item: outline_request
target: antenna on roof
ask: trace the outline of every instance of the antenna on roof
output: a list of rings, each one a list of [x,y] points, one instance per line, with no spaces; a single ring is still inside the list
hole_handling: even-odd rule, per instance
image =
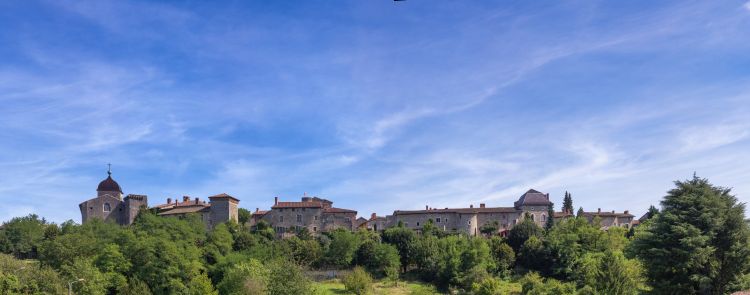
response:
[[[112,173],[111,172],[111,163],[106,164],[108,165],[108,170],[107,172],[110,177]]]

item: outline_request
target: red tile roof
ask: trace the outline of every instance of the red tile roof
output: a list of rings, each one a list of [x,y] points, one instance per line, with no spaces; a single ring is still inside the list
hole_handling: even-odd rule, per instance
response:
[[[225,193],[223,193],[212,196],[207,197],[210,199],[217,199],[224,198],[228,198],[237,202],[241,201],[240,200],[232,196]]]

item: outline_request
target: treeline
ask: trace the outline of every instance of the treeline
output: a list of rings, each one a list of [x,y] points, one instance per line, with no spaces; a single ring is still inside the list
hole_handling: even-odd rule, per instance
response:
[[[419,234],[404,227],[389,228],[382,232],[339,230],[316,237],[303,230],[292,238],[278,239],[270,226],[262,223],[251,229],[241,224],[227,223],[207,232],[197,215],[181,219],[160,217],[148,211],[142,212],[130,227],[97,221],[79,225],[72,222],[55,225],[33,215],[17,218],[5,223],[0,231],[0,258],[0,294],[64,294],[69,282],[77,294],[318,294],[324,291],[310,277],[310,270],[353,270],[341,280],[353,294],[368,294],[373,278],[394,283],[404,279],[428,282],[445,294],[721,294],[750,288],[750,231],[744,219],[744,208],[729,191],[697,177],[677,184],[662,201],[662,210],[650,209],[648,220],[632,231],[617,226],[602,231],[597,223],[591,224],[583,217],[567,219],[544,229],[527,219],[515,226],[506,238],[494,236],[476,237],[446,233],[428,222]]]

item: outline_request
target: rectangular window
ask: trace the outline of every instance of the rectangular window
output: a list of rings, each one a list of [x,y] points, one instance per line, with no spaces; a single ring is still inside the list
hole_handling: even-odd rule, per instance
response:
[[[436,222],[439,223],[441,222],[441,218],[436,218]]]
[[[313,232],[317,232],[317,227],[313,227]]]
[[[297,222],[302,222],[302,215],[297,215]]]
[[[318,216],[316,216],[318,215],[314,216],[314,220],[317,221],[318,220]]]
[[[281,222],[285,221],[284,220],[283,216],[279,216],[279,221]]]
[[[415,224],[418,226],[420,226],[420,223],[418,222]]]

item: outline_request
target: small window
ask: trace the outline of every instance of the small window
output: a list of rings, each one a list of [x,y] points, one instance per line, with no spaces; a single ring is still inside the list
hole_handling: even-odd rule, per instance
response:
[[[279,216],[279,221],[281,222],[285,221],[284,220],[283,216]]]
[[[436,218],[436,222],[439,223],[441,222],[441,218]]]
[[[295,209],[293,208],[290,210],[293,212],[295,212]]]
[[[542,215],[542,221],[546,221],[547,219],[546,215]]]
[[[302,215],[298,215],[296,216],[297,222],[302,222]]]
[[[418,226],[420,226],[420,223],[418,222],[415,224]]]
[[[318,220],[318,216],[316,216],[318,215],[314,216],[314,220],[317,221]]]
[[[313,232],[317,232],[317,227],[313,227]]]
[[[446,223],[448,223],[448,218],[445,218],[444,221]]]
[[[103,207],[103,211],[105,212],[109,212],[111,211],[111,207],[109,203],[104,203]]]

